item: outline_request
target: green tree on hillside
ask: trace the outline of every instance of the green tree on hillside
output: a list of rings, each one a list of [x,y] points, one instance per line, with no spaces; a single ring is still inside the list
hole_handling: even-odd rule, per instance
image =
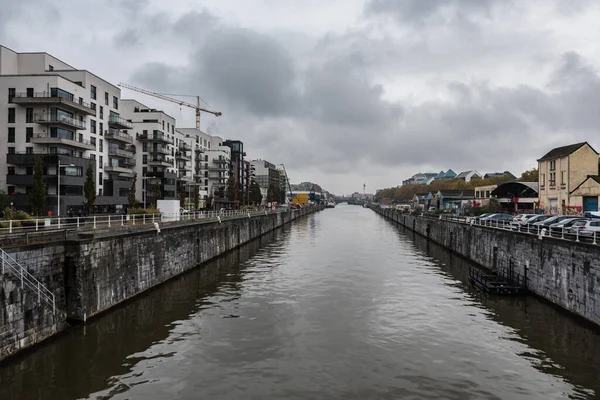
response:
[[[538,182],[539,178],[538,168],[532,168],[532,169],[524,171],[521,176],[518,180],[522,182]]]

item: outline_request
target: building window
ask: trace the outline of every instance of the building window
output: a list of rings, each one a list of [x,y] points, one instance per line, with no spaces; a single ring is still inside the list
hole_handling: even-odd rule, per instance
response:
[[[90,119],[90,131],[91,133],[95,134],[97,133],[96,128],[96,121]]]
[[[8,102],[11,103],[13,98],[15,97],[16,93],[16,89],[14,88],[9,88],[8,91]]]
[[[556,160],[553,160],[549,162],[550,166],[550,171],[552,171],[556,170]]]
[[[91,154],[90,157],[90,159],[95,161],[96,159],[96,155],[95,154]]]
[[[143,142],[143,152],[147,152],[148,151],[147,146],[148,148],[147,143],[148,142]]]
[[[26,141],[27,143],[31,142],[31,138],[33,137],[33,128],[31,127],[27,127],[26,130]]]
[[[99,182],[102,183],[103,181],[103,173],[101,172],[99,172]]]
[[[26,123],[33,123],[33,108],[26,108]]]
[[[26,154],[33,154],[33,147],[26,147]]]
[[[7,149],[7,153],[10,154],[15,154],[15,147],[8,147]]]
[[[49,65],[48,68],[49,71],[54,71],[54,67],[51,65]]]
[[[550,172],[549,177],[549,184],[551,187],[556,185],[556,173],[554,172]]]
[[[103,107],[104,106],[100,106],[99,109],[99,118],[102,119],[104,118]]]
[[[13,127],[9,127],[8,130],[8,143],[15,143],[15,128]]]
[[[8,111],[8,123],[15,123],[15,108],[9,108]]]
[[[90,107],[95,113],[96,111],[96,104],[94,103],[90,103]]]
[[[101,121],[99,124],[99,134],[102,135],[103,135],[103,124]]]
[[[108,106],[109,104],[109,96],[108,92],[105,92],[105,105]]]
[[[101,138],[99,141],[99,151],[103,151],[103,141]]]
[[[162,124],[162,128],[164,132],[165,126],[165,122],[163,119]]]
[[[15,175],[15,167],[8,167],[8,173],[6,174],[11,175]]]
[[[167,123],[167,131],[168,131],[172,130],[170,128],[170,123]]]
[[[90,139],[90,143],[96,147],[96,139],[95,137],[91,137]]]
[[[544,187],[545,185],[545,174],[541,174],[541,186]]]
[[[118,98],[115,96],[113,96],[113,107],[114,109],[118,109]]]
[[[99,157],[99,169],[102,169],[103,165],[103,157],[101,154]]]
[[[147,164],[147,156],[145,153],[143,156],[143,164]]]
[[[478,192],[477,190],[475,193],[475,198],[479,198],[480,194],[479,190]]]
[[[95,100],[96,98],[96,87],[94,85],[90,85],[90,95],[91,99]],[[93,108],[95,111],[95,106]]]
[[[561,171],[561,185],[565,185],[565,172],[567,171]]]

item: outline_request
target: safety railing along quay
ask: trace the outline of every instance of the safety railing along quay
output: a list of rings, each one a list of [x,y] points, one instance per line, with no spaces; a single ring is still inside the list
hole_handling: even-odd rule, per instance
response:
[[[154,223],[173,223],[185,221],[222,221],[232,218],[250,218],[254,216],[284,212],[288,212],[292,210],[276,210],[268,209],[259,211],[253,210],[234,210],[189,212],[174,214],[117,214],[82,217],[33,218],[25,220],[0,220],[0,240],[13,238],[18,235],[24,236],[24,243],[34,242],[36,236],[51,235],[54,240],[65,238],[68,233],[89,230],[112,228],[127,226],[133,226],[154,225]]]
[[[557,228],[551,228],[547,226],[543,226],[530,224],[518,224],[511,221],[489,220],[481,220],[476,217],[470,217],[442,214],[432,214],[418,213],[420,214],[399,213],[402,215],[409,215],[432,220],[439,220],[455,222],[461,224],[473,226],[477,226],[506,231],[517,232],[536,236],[541,239],[551,237],[556,239],[580,243],[580,242],[598,245],[600,241],[600,231],[591,231],[583,232],[578,229],[571,229],[563,227]]]

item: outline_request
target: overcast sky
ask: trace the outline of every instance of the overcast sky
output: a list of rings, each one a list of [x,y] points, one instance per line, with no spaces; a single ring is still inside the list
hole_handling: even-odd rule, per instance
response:
[[[586,140],[600,150],[600,45],[600,2],[592,0],[223,0],[60,0],[3,0],[0,9],[0,43],[18,51],[45,51],[78,68],[86,69],[114,83],[124,82],[165,93],[200,94],[210,107],[224,113],[219,119],[203,113],[202,130],[244,142],[248,156],[285,164],[292,182],[313,181],[336,193],[360,192],[365,182],[368,191],[397,185],[415,172],[476,169],[482,173],[508,169],[516,175],[536,165],[536,160],[552,147]],[[123,90],[123,97],[134,97],[148,105],[168,111],[182,127],[194,125],[194,111]]]

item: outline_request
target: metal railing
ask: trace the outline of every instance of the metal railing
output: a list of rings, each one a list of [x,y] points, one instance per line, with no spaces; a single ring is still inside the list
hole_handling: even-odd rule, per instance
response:
[[[458,216],[450,214],[430,214],[422,213],[414,214],[411,215],[432,220],[441,220],[454,222],[469,225],[522,233],[530,235],[534,235],[541,239],[545,237],[551,237],[557,239],[578,242],[590,243],[594,245],[598,245],[600,240],[600,232],[591,230],[583,231],[573,228],[561,226],[562,227],[554,227],[530,224],[521,224],[508,220],[506,221],[494,219],[480,219],[477,217],[470,217]],[[402,214],[410,215],[407,212]]]
[[[131,135],[121,132],[118,130],[112,128],[104,131],[104,135],[106,139],[120,139],[124,140],[128,142],[133,142],[133,138]]]
[[[55,295],[12,257],[2,249],[0,249],[0,255],[1,271],[3,275],[7,272],[9,272],[21,281],[21,289],[27,288],[37,294],[40,304],[42,300],[52,307],[53,314],[56,312]]]
[[[63,123],[78,129],[85,129],[86,125],[85,122],[79,120],[74,118],[62,115],[42,114],[34,114],[34,122],[39,123]]]
[[[40,232],[46,233],[67,230],[79,231],[106,228],[152,224],[156,222],[174,222],[198,220],[214,220],[233,217],[248,217],[290,211],[290,209],[265,209],[260,211],[238,210],[202,211],[191,212],[185,211],[174,214],[122,214],[100,215],[84,217],[68,217],[34,218],[23,220],[8,220],[0,221],[0,238],[5,235]]]
[[[59,98],[81,106],[90,110],[91,111],[95,111],[89,103],[85,102],[81,99],[76,100],[74,95],[59,91],[55,93],[51,92],[47,92],[43,92],[25,93],[27,92],[16,93],[12,98],[39,98],[43,99],[54,98]]]
[[[109,114],[109,123],[117,124],[121,126],[127,127],[127,129],[132,129],[133,126],[132,123],[118,115],[113,114]]]

